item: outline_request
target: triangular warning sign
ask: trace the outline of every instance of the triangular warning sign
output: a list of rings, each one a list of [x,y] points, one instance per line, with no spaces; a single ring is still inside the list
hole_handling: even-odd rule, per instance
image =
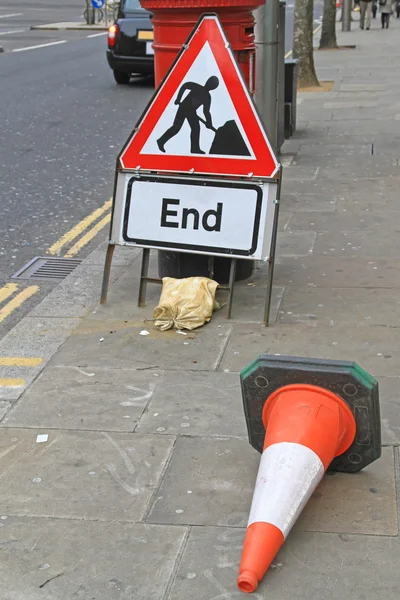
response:
[[[269,143],[266,133],[217,16],[205,15],[196,26],[144,113],[119,157],[121,169],[211,175],[273,177],[278,170],[279,164]]]

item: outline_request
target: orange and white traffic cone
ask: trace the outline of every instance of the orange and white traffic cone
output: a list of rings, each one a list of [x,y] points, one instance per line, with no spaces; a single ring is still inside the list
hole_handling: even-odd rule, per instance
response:
[[[294,384],[277,389],[265,403],[262,417],[266,432],[263,451],[258,472],[239,571],[238,588],[243,592],[254,592],[312,494],[318,485],[332,460],[347,450],[353,442],[356,434],[356,423],[350,408],[340,397],[326,389],[312,385]]]

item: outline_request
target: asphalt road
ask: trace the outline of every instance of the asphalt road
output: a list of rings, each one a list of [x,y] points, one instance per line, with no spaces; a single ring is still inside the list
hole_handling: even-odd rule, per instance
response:
[[[18,293],[38,282],[29,280],[13,281],[10,277],[34,257],[41,256],[68,231],[111,197],[116,156],[124,143],[152,92],[152,80],[139,80],[126,87],[116,86],[105,58],[106,36],[88,38],[91,32],[33,31],[29,29],[30,24],[80,19],[82,2],[70,0],[68,9],[61,9],[56,1],[8,0],[9,4],[0,7],[0,39],[5,51],[0,56],[0,135],[3,142],[0,146],[0,301],[7,284],[19,283]],[[55,282],[39,282],[40,289],[5,318],[0,314],[0,337],[49,292]],[[75,257],[82,258],[106,236],[106,226],[99,235],[81,249]],[[71,244],[61,249],[62,256],[71,248]],[[1,311],[5,304],[0,302]]]
[[[54,31],[30,30],[30,26],[54,22],[81,20],[84,0],[68,0],[67,6],[56,0],[3,0],[0,9],[0,44],[5,50],[0,55],[0,134],[3,142],[0,146],[0,338],[7,331],[48,293],[58,282],[48,281],[12,280],[11,276],[35,256],[48,256],[48,251],[68,232],[102,206],[111,196],[116,155],[124,143],[152,93],[152,78],[134,80],[127,87],[115,85],[105,58],[106,39],[103,33],[92,38],[89,31]],[[57,252],[62,256],[72,251],[77,258],[83,258],[107,235],[105,225],[96,236],[96,226],[109,212],[108,206],[99,218],[93,220],[70,242],[61,246]],[[290,50],[293,25],[293,4],[287,3],[286,50]],[[314,17],[318,19],[322,9],[318,0]],[[90,240],[85,243],[83,237],[89,233]]]

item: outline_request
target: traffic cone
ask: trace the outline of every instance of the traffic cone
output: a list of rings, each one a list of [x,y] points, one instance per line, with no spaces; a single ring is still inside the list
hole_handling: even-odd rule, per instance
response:
[[[310,497],[318,485],[332,460],[347,450],[353,442],[356,432],[356,423],[350,408],[340,397],[326,389],[312,385],[293,384],[283,387],[275,391],[264,404],[262,417],[266,432],[263,451],[258,472],[239,571],[238,588],[243,592],[254,592]]]

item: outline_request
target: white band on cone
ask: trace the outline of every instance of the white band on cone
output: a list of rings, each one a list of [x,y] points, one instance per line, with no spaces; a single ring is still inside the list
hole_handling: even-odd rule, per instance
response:
[[[324,474],[324,466],[316,453],[307,447],[297,443],[281,442],[267,447],[262,454],[252,501],[248,525],[258,522],[264,522],[269,523],[279,528],[285,538],[290,531]]]

